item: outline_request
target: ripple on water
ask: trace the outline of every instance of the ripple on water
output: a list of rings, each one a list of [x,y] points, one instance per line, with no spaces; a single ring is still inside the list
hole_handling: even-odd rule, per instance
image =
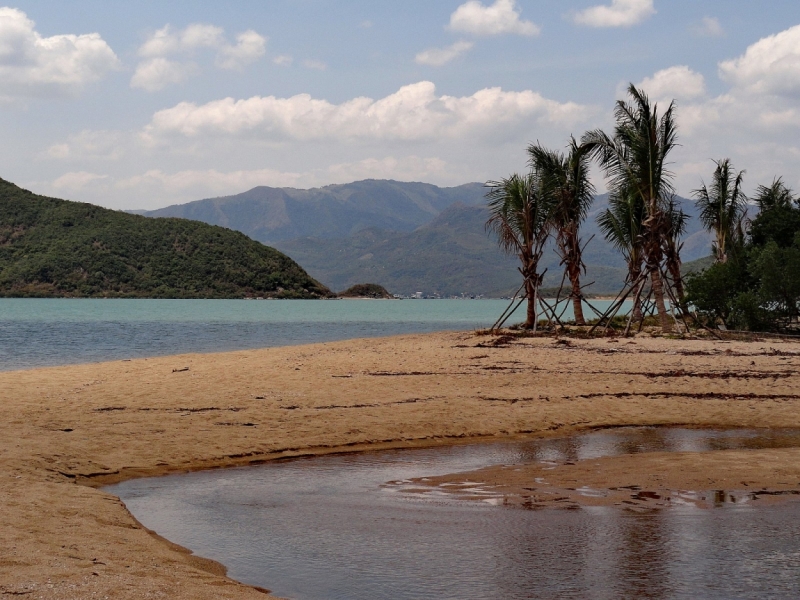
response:
[[[800,432],[782,430],[766,432],[633,428],[527,442],[333,456],[127,482],[110,488],[145,526],[229,567],[230,577],[272,589],[279,596],[298,599],[557,598],[800,598],[800,503],[788,503],[756,509],[749,499],[726,491],[684,491],[676,496],[673,509],[638,513],[609,507],[543,511],[503,510],[489,487],[470,482],[433,488],[423,499],[407,490],[415,480],[494,465],[544,461],[571,461],[645,451],[707,451],[720,449],[800,446]],[[449,490],[456,487],[476,501],[454,502]],[[695,504],[704,494],[716,510],[700,510]],[[583,488],[578,493],[594,494],[602,491]]]

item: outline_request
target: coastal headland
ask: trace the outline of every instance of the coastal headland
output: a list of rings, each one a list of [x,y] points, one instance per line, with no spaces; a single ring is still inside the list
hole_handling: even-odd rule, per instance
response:
[[[117,498],[99,489],[103,485],[136,477],[251,464],[294,456],[564,435],[581,430],[628,425],[681,426],[707,428],[800,428],[800,344],[777,340],[729,342],[638,337],[631,339],[497,338],[465,332],[418,335],[224,353],[173,356],[0,373],[3,418],[0,422],[0,595],[22,595],[32,598],[266,598],[266,593],[228,579],[222,566],[196,556],[142,528]],[[778,448],[618,457],[558,467],[551,477],[570,487],[649,487],[656,478],[665,487],[694,489],[701,484],[711,490],[735,480],[752,489],[800,490],[800,448]],[[540,477],[542,473],[496,473],[483,474],[485,480],[507,487],[510,495],[525,484],[520,477]]]

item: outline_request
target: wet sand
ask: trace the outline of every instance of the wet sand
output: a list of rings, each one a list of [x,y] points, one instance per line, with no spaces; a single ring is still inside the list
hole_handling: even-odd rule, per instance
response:
[[[501,466],[414,481],[405,491],[423,493],[434,490],[467,500],[484,501],[488,493],[496,504],[532,509],[614,505],[633,510],[647,510],[682,505],[710,507],[720,503],[757,503],[761,505],[800,499],[800,448],[774,450],[722,450],[705,453],[685,453],[658,452],[610,457],[555,464],[534,464]]]
[[[800,344],[778,341],[730,343],[639,338],[632,340],[574,340],[524,339],[496,345],[494,340],[465,332],[341,342],[210,355],[189,355],[0,373],[3,417],[0,427],[0,539],[0,594],[23,594],[33,598],[265,598],[264,593],[225,578],[222,566],[198,558],[144,530],[114,496],[95,488],[128,478],[199,469],[252,464],[289,456],[398,447],[424,446],[541,435],[562,435],[583,429],[624,425],[678,425],[698,427],[800,427]],[[693,478],[715,480],[714,489],[726,489],[727,477],[749,482],[747,487],[798,486],[796,449],[726,451],[710,454],[629,456],[560,466],[546,475],[566,489],[568,479],[606,488],[633,485],[655,487],[647,478],[660,477],[665,489],[693,489]],[[519,479],[492,480],[511,489],[525,482]]]

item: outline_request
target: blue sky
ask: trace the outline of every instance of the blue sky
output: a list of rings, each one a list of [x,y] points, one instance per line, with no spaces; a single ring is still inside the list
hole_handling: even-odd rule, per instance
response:
[[[257,185],[309,187],[372,177],[424,181],[444,185],[498,178],[525,166],[525,145],[536,140],[557,148],[589,128],[610,127],[613,104],[630,81],[641,85],[659,102],[677,99],[682,146],[675,154],[673,166],[680,194],[688,195],[712,170],[711,158],[731,157],[751,188],[779,174],[800,190],[800,2],[781,1],[592,0],[568,2],[521,0],[367,2],[320,0],[145,2],[40,0],[10,4],[0,12],[0,176],[41,193],[119,208],[149,208],[243,191]]]

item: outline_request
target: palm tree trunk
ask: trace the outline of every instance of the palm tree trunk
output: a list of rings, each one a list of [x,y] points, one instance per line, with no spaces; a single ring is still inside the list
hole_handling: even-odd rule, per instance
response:
[[[579,276],[576,272],[573,279],[572,275],[570,278],[572,286],[572,296],[574,315],[576,325],[582,326],[586,324],[582,308],[582,296]]]
[[[722,232],[718,230],[717,235],[716,247],[717,253],[716,261],[719,263],[727,263],[727,254],[725,246],[725,238]]]
[[[642,321],[643,317],[641,297],[641,290],[643,287],[644,283],[643,281],[638,284],[633,294],[632,321],[637,323]],[[641,274],[641,267],[635,267],[629,261],[629,281],[633,283],[639,281]]]
[[[668,268],[674,283],[674,290],[676,298],[681,305],[681,310],[685,309],[684,303],[685,290],[684,290],[680,264],[673,256],[668,262]]]
[[[651,279],[653,294],[654,296],[663,333],[670,333],[672,330],[672,322],[666,307],[664,296],[663,282],[658,269],[651,269]]]
[[[537,302],[535,285],[532,278],[528,278],[525,283],[527,300],[527,316],[524,328],[527,329],[533,329],[537,321],[536,300]]]
[[[642,306],[641,299],[641,294],[637,293],[634,298],[633,315],[633,322],[641,322],[643,318]]]

